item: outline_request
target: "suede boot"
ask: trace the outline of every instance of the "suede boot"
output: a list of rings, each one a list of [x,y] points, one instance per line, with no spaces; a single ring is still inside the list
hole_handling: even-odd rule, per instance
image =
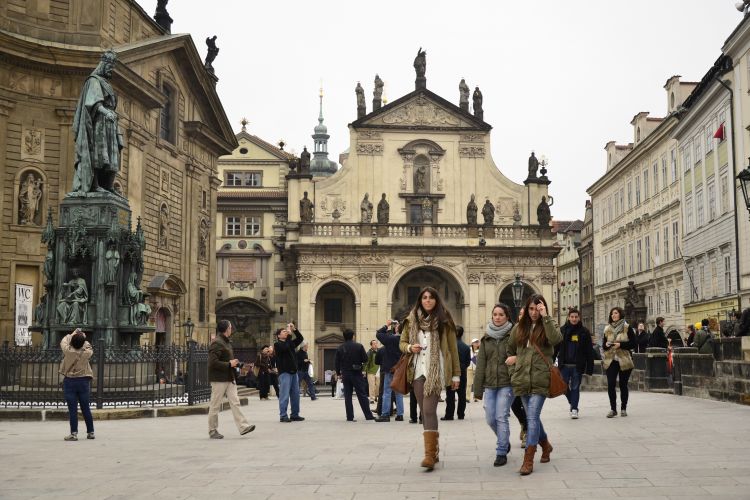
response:
[[[540,462],[543,463],[548,463],[550,460],[550,455],[553,450],[552,446],[548,439],[546,439],[539,442],[540,447],[541,445],[542,452]]]
[[[524,459],[521,467],[519,471],[521,475],[530,475],[533,471],[533,462],[537,447],[536,445],[528,445],[525,450]]]
[[[425,455],[420,465],[429,471],[433,470],[435,464],[438,460],[438,441],[439,435],[437,431],[424,431],[423,435],[424,439]]]

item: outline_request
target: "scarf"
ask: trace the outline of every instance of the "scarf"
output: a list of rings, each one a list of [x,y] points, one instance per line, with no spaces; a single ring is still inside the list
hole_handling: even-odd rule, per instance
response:
[[[491,320],[487,326],[486,330],[486,334],[490,337],[497,341],[501,340],[508,335],[513,325],[509,320],[501,326],[495,326]]]
[[[420,343],[418,335],[420,330],[424,332],[430,338],[429,367],[424,387],[424,396],[439,395],[442,391],[444,383],[441,372],[441,351],[440,336],[436,319],[429,316],[423,317],[421,309],[417,308],[410,313],[408,320],[409,324],[409,343],[412,345]]]
[[[615,338],[623,331],[623,327],[624,327],[626,323],[624,318],[622,318],[614,323],[610,323],[610,326],[612,330],[615,334]]]

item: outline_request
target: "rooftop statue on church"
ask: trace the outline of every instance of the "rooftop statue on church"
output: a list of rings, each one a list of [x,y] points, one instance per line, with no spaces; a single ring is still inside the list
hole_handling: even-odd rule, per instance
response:
[[[529,180],[537,178],[537,171],[539,167],[539,160],[535,157],[535,153],[532,151],[528,161],[528,178]]]
[[[374,80],[373,103],[373,111],[379,110],[382,106],[382,98],[384,83],[377,73]]]
[[[310,154],[307,149],[304,145],[303,151],[300,155],[300,173],[309,173],[310,169],[311,154]]]
[[[359,81],[355,89],[357,101],[357,117],[360,118],[364,117],[366,113],[366,106],[365,101],[364,90]]]
[[[474,116],[480,120],[483,120],[483,96],[477,85],[473,94],[473,106]]]
[[[537,209],[537,216],[539,225],[543,227],[549,227],[549,223],[551,219],[550,204],[548,204],[546,196],[542,196],[541,201]]]
[[[215,35],[206,39],[207,49],[207,53],[206,58],[204,62],[204,67],[212,74],[214,73],[214,69],[212,64],[218,54],[220,49],[216,46],[216,42],[217,36]]]
[[[426,88],[426,51],[423,51],[420,46],[418,53],[415,58],[413,63],[416,74],[415,89],[422,89]]]
[[[469,103],[470,89],[463,78],[462,78],[459,85],[460,98],[459,103],[459,107],[463,110],[467,112],[469,111]]]
[[[73,178],[72,193],[85,197],[89,192],[114,192],[114,182],[120,166],[120,151],[124,147],[118,124],[118,116],[115,111],[117,104],[117,97],[110,82],[117,59],[116,53],[109,49],[101,57],[99,64],[86,80],[76,108],[73,123],[73,131],[75,143],[75,172]]]

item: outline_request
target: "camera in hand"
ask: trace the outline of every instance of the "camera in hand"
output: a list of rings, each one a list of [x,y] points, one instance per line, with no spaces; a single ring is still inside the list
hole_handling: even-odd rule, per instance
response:
[[[241,372],[241,369],[244,367],[245,363],[241,361],[238,361],[237,365],[234,367],[233,368],[236,377],[240,376]]]

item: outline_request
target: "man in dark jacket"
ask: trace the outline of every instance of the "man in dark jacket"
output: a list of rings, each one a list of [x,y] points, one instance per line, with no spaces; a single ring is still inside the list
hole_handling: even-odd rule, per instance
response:
[[[385,326],[381,327],[376,334],[377,339],[385,347],[385,352],[380,366],[381,372],[381,380],[383,384],[383,401],[381,407],[381,415],[375,420],[378,422],[390,422],[390,417],[391,399],[395,396],[396,406],[396,421],[403,421],[403,395],[394,392],[391,388],[391,384],[393,377],[391,370],[399,361],[401,354],[399,347],[400,337],[396,329],[397,323],[393,324],[392,320],[388,319]]]
[[[636,329],[636,344],[635,348],[632,352],[645,353],[650,341],[651,336],[646,329],[644,322],[639,322]],[[660,317],[656,321],[658,329],[659,322],[661,319],[662,325],[664,319]]]
[[[362,371],[368,358],[363,346],[354,341],[355,334],[353,330],[347,329],[343,331],[344,343],[337,350],[335,360],[335,368],[337,375],[343,382],[346,416],[347,421],[355,422],[352,400],[352,394],[355,390],[361,408],[367,420],[375,420],[369,405],[367,383]]]
[[[459,420],[463,420],[465,415],[465,410],[467,402],[466,388],[467,382],[467,370],[471,362],[471,348],[463,342],[462,337],[464,330],[462,326],[456,326],[457,346],[459,361],[461,371],[459,387],[456,392],[449,386],[446,387],[446,407],[445,416],[440,420],[453,420],[454,416],[456,395],[458,395],[458,401],[457,416]]]
[[[240,362],[234,357],[230,339],[234,329],[228,320],[220,320],[217,325],[217,334],[209,349],[208,362],[208,378],[211,385],[211,393],[208,418],[209,435],[210,439],[222,439],[223,435],[218,432],[218,416],[224,396],[226,396],[236,425],[241,435],[245,435],[255,429],[255,425],[250,425],[240,410],[240,402],[238,396],[235,377],[235,369]]]
[[[274,351],[276,358],[276,367],[278,371],[279,389],[279,402],[280,422],[302,421],[305,419],[299,415],[299,408],[300,398],[296,350],[304,339],[293,323],[289,323],[286,328],[278,329],[276,333],[277,339],[274,345]],[[287,409],[291,400],[291,417],[287,413]]]
[[[305,341],[297,352],[298,380],[300,386],[303,381],[305,382],[307,391],[312,401],[317,400],[317,395],[314,383],[309,373],[309,367],[311,366],[311,362],[308,357],[308,345]]]
[[[590,333],[580,322],[580,312],[574,308],[570,308],[568,314],[568,320],[560,329],[564,340],[555,348],[555,354],[562,377],[568,385],[568,390],[566,394],[570,407],[570,416],[573,420],[578,418],[581,380],[584,373],[589,375],[593,374],[594,357],[592,341]]]
[[[668,345],[668,341],[663,329],[664,319],[665,318],[659,317],[656,320],[656,326],[651,335],[650,340],[648,344],[649,347],[658,347],[662,348],[667,349]]]

